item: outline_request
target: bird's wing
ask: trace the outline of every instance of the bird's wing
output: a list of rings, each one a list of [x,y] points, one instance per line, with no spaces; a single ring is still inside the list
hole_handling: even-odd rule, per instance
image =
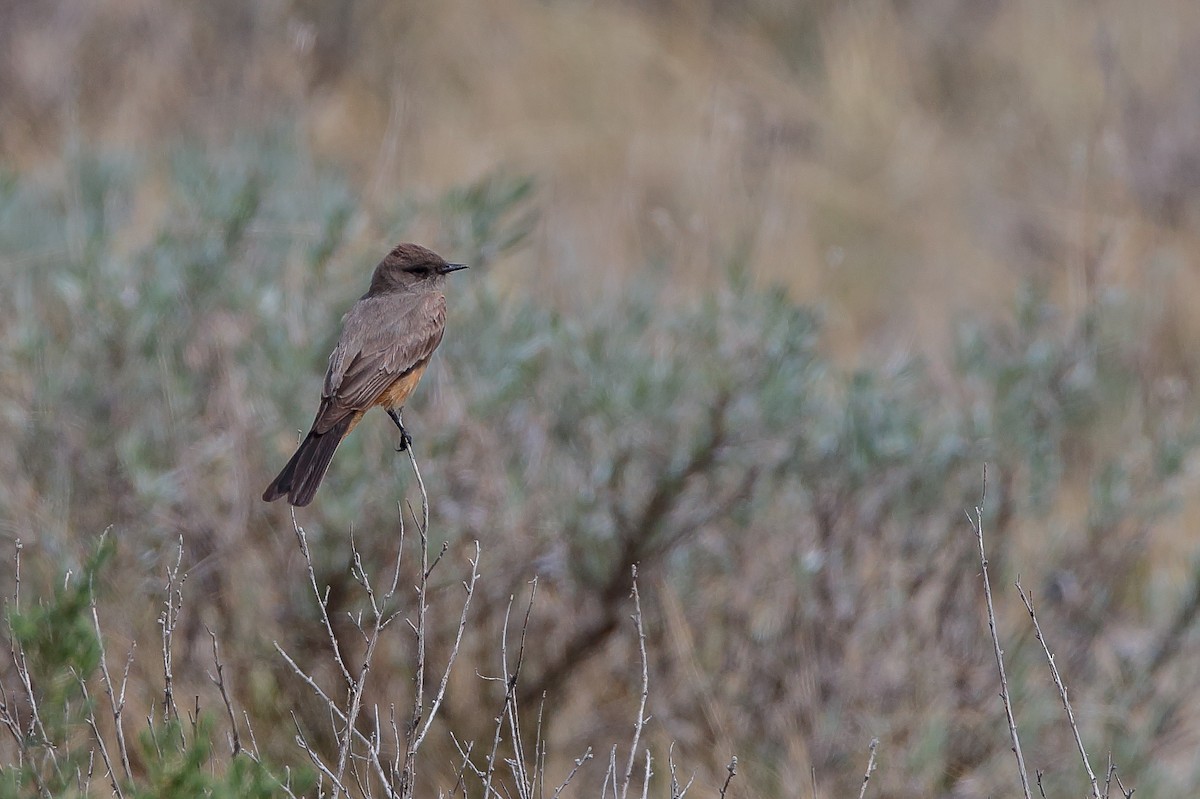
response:
[[[365,297],[357,302],[344,317],[341,337],[329,360],[320,409],[314,422],[314,430],[323,433],[349,414],[367,410],[394,381],[429,358],[441,341],[446,317],[445,297],[439,293],[429,292]]]

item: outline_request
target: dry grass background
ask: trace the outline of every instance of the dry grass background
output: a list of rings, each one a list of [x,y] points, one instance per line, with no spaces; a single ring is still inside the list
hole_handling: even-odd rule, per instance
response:
[[[205,693],[203,622],[219,631],[238,695],[272,757],[295,758],[286,711],[304,698],[269,646],[319,647],[286,514],[255,499],[309,414],[335,321],[386,244],[401,235],[484,266],[452,301],[451,334],[410,412],[430,477],[435,530],[460,560],[474,536],[484,543],[481,622],[451,687],[445,726],[481,735],[490,723],[474,668],[491,656],[507,596],[542,575],[529,684],[550,687],[552,764],[562,766],[586,744],[625,734],[635,691],[636,643],[624,626],[627,559],[642,559],[652,653],[650,738],[719,787],[730,753],[744,764],[732,796],[808,795],[812,771],[822,796],[855,788],[870,738],[881,738],[876,796],[995,795],[1013,789],[962,509],[978,497],[978,463],[997,459],[995,562],[1045,589],[1086,734],[1155,791],[1187,794],[1199,784],[1191,596],[1197,585],[1192,445],[1200,242],[1200,6],[1190,2],[769,2],[287,2],[14,1],[0,7],[0,153],[4,194],[3,434],[18,444],[0,457],[0,524],[46,575],[75,562],[107,525],[119,544],[104,605],[117,652],[135,637],[150,656],[163,558],[182,531],[189,577],[183,681]],[[384,547],[397,497],[387,420],[375,420],[348,443],[309,520],[328,584],[346,587],[346,530]],[[1003,613],[1042,766],[1067,784],[1078,775],[1018,604]],[[662,518],[639,514],[707,442],[716,454]],[[398,641],[382,654],[376,698],[404,693],[407,649]],[[148,656],[133,664],[135,717],[153,700],[159,666]],[[427,777],[441,787],[453,752],[444,736]],[[729,439],[708,440],[718,400],[729,402]],[[752,468],[771,477],[743,495],[740,480]],[[557,654],[590,640],[589,657],[564,662]],[[729,281],[731,267],[782,296]],[[668,309],[660,326],[645,321],[648,302]]]
[[[366,197],[381,201],[402,191],[434,194],[503,165],[540,181],[542,221],[533,248],[511,256],[504,273],[513,283],[543,274],[572,285],[581,277],[604,285],[651,261],[668,262],[684,282],[705,285],[733,253],[749,255],[760,272],[830,306],[848,350],[883,341],[940,342],[948,315],[1011,289],[1016,275],[1050,272],[1065,291],[1082,292],[1089,277],[1144,281],[1144,264],[1160,257],[1185,264],[1192,209],[1195,98],[1188,95],[1197,14],[1188,3],[1158,3],[1147,12],[1120,4],[812,3],[795,9],[752,1],[726,4],[506,3],[446,2],[434,13],[405,4],[231,3],[168,13],[138,2],[10,5],[6,33],[4,153],[22,168],[55,160],[65,135],[154,151],[180,133],[221,139],[284,113],[313,152],[347,168]]]

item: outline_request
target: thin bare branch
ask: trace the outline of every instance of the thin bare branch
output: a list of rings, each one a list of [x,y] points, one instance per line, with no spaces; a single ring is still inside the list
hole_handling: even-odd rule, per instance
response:
[[[356,564],[373,608],[374,616],[374,627],[369,637],[357,680],[353,682],[350,695],[350,707],[346,715],[346,727],[339,750],[336,774],[338,781],[342,781],[350,753],[358,716],[361,709],[362,699],[371,664],[384,622],[384,618],[377,604],[366,573],[356,548],[352,544],[353,560]]]
[[[296,520],[295,507],[291,507],[291,518],[293,527],[301,552],[306,564],[311,589],[317,601],[323,625],[329,640],[334,659],[348,688],[352,689],[355,683],[341,655],[341,651],[327,611],[327,595],[322,594],[316,581],[315,570],[310,550],[308,546],[306,533]]]
[[[173,718],[177,721],[181,720],[174,696],[173,637],[182,607],[182,587],[187,575],[181,572],[184,544],[182,535],[178,538],[175,564],[167,569],[168,582],[165,588],[164,609],[159,618],[159,624],[161,628],[161,649],[164,683],[163,722],[167,723]],[[185,744],[182,731],[180,727],[181,743]]]
[[[602,787],[601,799],[606,799],[608,786],[612,784],[614,799],[616,799],[618,787],[617,766],[617,745],[614,743],[610,749],[610,753],[608,765]]]
[[[1062,680],[1056,665],[1055,658],[1051,652],[1045,640],[1038,620],[1035,613],[1031,595],[1026,594],[1018,578],[1015,584],[1021,598],[1031,618],[1037,639],[1041,643],[1068,719],[1080,755],[1091,786],[1093,799],[1102,799],[1098,781],[1093,771],[1078,728],[1068,696],[1066,687]]]
[[[124,799],[124,794],[112,763],[110,759],[105,741],[98,728],[94,712],[89,709],[86,719],[95,741],[99,747],[102,759],[105,765],[113,793],[120,799]],[[71,671],[79,686],[86,706],[90,708],[91,704],[90,696],[85,681],[72,666]],[[90,779],[91,771],[91,765],[89,764],[88,774]]]
[[[284,651],[277,641],[272,645],[296,675],[310,687],[316,695],[324,701],[329,712],[338,724],[344,724],[346,720],[346,715],[340,708],[316,682],[311,676],[307,674],[285,650]],[[359,731],[355,730],[355,737],[361,743],[370,746],[370,739]]]
[[[556,788],[551,799],[559,799],[562,792],[570,783],[576,775],[582,765],[591,760],[593,756],[592,747],[588,746],[583,755],[574,761],[572,770],[568,774],[561,784]]]
[[[1117,771],[1114,766],[1113,775],[1117,783],[1118,787],[1125,799],[1131,799],[1135,790],[1134,788],[1126,789]]]
[[[21,686],[24,698],[29,706],[30,717],[23,729],[17,712],[5,694],[3,705],[4,709],[3,723],[13,735],[23,758],[32,764],[33,754],[29,746],[29,740],[35,736],[44,744],[43,749],[46,758],[51,764],[60,781],[63,775],[54,746],[47,733],[41,718],[37,698],[34,692],[25,651],[14,634],[9,624],[10,655]],[[14,561],[14,572],[15,582],[13,598],[13,612],[19,612],[20,602],[22,541],[18,538],[15,542]],[[39,792],[46,796],[50,795],[37,766],[33,765],[31,773]]]
[[[726,768],[727,776],[720,790],[719,795],[720,799],[725,799],[727,791],[736,773],[737,765],[738,761],[736,756],[733,756]],[[814,791],[815,798],[815,768],[813,769]]]
[[[123,721],[123,712],[125,705],[125,695],[130,667],[136,642],[132,644],[127,656],[118,696],[114,689],[113,683],[107,663],[106,650],[98,616],[98,611],[94,593],[92,592],[90,607],[95,635],[99,646],[101,677],[113,719],[118,753],[126,781],[131,781],[133,777],[128,754]]]
[[[469,579],[463,582],[465,596],[455,640],[450,652],[440,683],[429,713],[414,743],[414,747],[419,747],[424,740],[444,700],[452,668],[457,659],[466,626],[468,610],[475,591],[476,582],[479,576],[478,568],[481,552],[480,543],[475,540],[475,557],[470,559],[471,571]]]
[[[501,631],[501,641],[500,654],[502,678],[505,684],[505,695],[503,705],[495,720],[496,724],[491,750],[488,756],[487,767],[484,780],[484,795],[495,791],[492,785],[495,769],[497,755],[505,721],[509,722],[510,729],[514,731],[514,748],[518,755],[518,759],[522,759],[517,718],[517,687],[523,660],[526,633],[537,588],[537,577],[531,583],[531,592],[522,627],[519,647],[513,669],[509,671],[507,636],[512,607],[515,597],[510,595]]]
[[[645,712],[648,695],[648,660],[637,579],[637,568],[636,564],[631,567],[632,588],[631,593],[635,608],[633,616],[637,631],[641,666],[641,690],[638,710],[628,759],[619,795],[621,799],[626,799],[628,789],[642,733],[647,720]]]
[[[683,785],[680,784],[675,763],[673,757],[674,743],[672,743],[668,752],[668,762],[670,778],[670,795],[671,799],[683,799],[695,780],[695,772],[690,776],[688,782]]]
[[[873,738],[869,745],[869,751],[870,753],[867,767],[862,782],[860,789],[859,799],[864,799],[868,782],[875,767],[875,760],[877,747],[879,742],[877,738]]]
[[[296,729],[295,742],[302,749],[324,777],[330,780],[336,795],[351,796],[346,788],[308,743],[304,736],[298,720],[293,712],[292,715],[293,722]]]
[[[994,652],[1001,684],[1001,695],[1007,718],[1012,748],[1017,763],[1024,799],[1032,799],[1031,791],[1026,767],[1020,744],[1005,673],[1003,654],[996,626],[993,602],[984,543],[983,508],[986,497],[986,482],[987,472],[985,463],[983,471],[983,491],[979,505],[975,507],[975,516],[966,515],[976,536],[982,569],[988,623],[994,647]]]
[[[211,629],[206,628],[210,636],[212,648],[212,653],[216,671],[215,677],[211,672],[208,677],[218,688],[226,708],[230,724],[231,734],[231,745],[232,755],[236,756],[243,751],[234,709],[224,679],[224,667],[219,658],[218,643],[215,633]]]

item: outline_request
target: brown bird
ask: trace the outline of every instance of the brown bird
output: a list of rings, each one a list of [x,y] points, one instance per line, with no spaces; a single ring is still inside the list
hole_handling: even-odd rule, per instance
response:
[[[374,270],[369,290],[343,317],[341,336],[329,359],[320,405],[311,429],[290,460],[262,496],[268,503],[286,495],[293,506],[309,505],[341,441],[359,422],[368,409],[382,405],[401,432],[400,452],[413,441],[401,421],[400,410],[418,383],[443,336],[446,315],[445,274],[468,267],[446,262],[431,250],[407,242],[394,247]]]

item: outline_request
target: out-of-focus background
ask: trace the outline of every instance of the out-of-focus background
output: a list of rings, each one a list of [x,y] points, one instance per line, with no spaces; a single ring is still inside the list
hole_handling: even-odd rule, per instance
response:
[[[703,795],[716,795],[731,754],[740,758],[730,797],[847,795],[860,785],[870,739],[881,741],[872,796],[1012,795],[1016,782],[980,598],[979,562],[963,511],[979,503],[983,462],[999,620],[1026,757],[1054,795],[1085,794],[1085,778],[1013,579],[1032,590],[1097,770],[1111,753],[1125,779],[1150,795],[1194,795],[1200,785],[1200,671],[1195,382],[1200,362],[1200,6],[1193,2],[896,0],[850,2],[493,0],[489,2],[7,0],[0,12],[0,535],[22,542],[25,602],[48,595],[108,529],[116,554],[95,579],[111,659],[138,645],[129,674],[129,717],[144,717],[162,691],[156,621],[172,550],[183,536],[184,608],[176,641],[178,693],[222,708],[207,676],[210,628],[219,636],[234,696],[273,763],[304,765],[290,712],[327,748],[329,720],[271,647],[278,640],[321,678],[336,682],[287,509],[258,499],[310,420],[340,315],[365,289],[372,266],[395,241],[416,240],[475,268],[451,279],[447,338],[407,412],[429,487],[434,538],[456,570],[481,540],[481,592],[421,779],[424,791],[451,790],[458,765],[451,738],[487,740],[504,690],[475,676],[493,672],[507,600],[539,579],[521,682],[527,714],[543,697],[548,774],[563,775],[584,748],[626,739],[640,688],[628,569],[638,562],[650,665],[647,740],[658,749],[657,789],[666,795],[666,747]],[[357,611],[348,536],[378,565],[395,542],[397,502],[415,491],[389,419],[379,413],[345,442],[314,504],[300,511],[336,619]],[[411,640],[399,633],[378,652],[367,701],[404,703],[411,690]],[[457,572],[445,571],[430,650],[443,657],[456,628]],[[583,796],[599,792],[603,762],[572,783]],[[349,653],[359,645],[350,626],[337,631]]]

